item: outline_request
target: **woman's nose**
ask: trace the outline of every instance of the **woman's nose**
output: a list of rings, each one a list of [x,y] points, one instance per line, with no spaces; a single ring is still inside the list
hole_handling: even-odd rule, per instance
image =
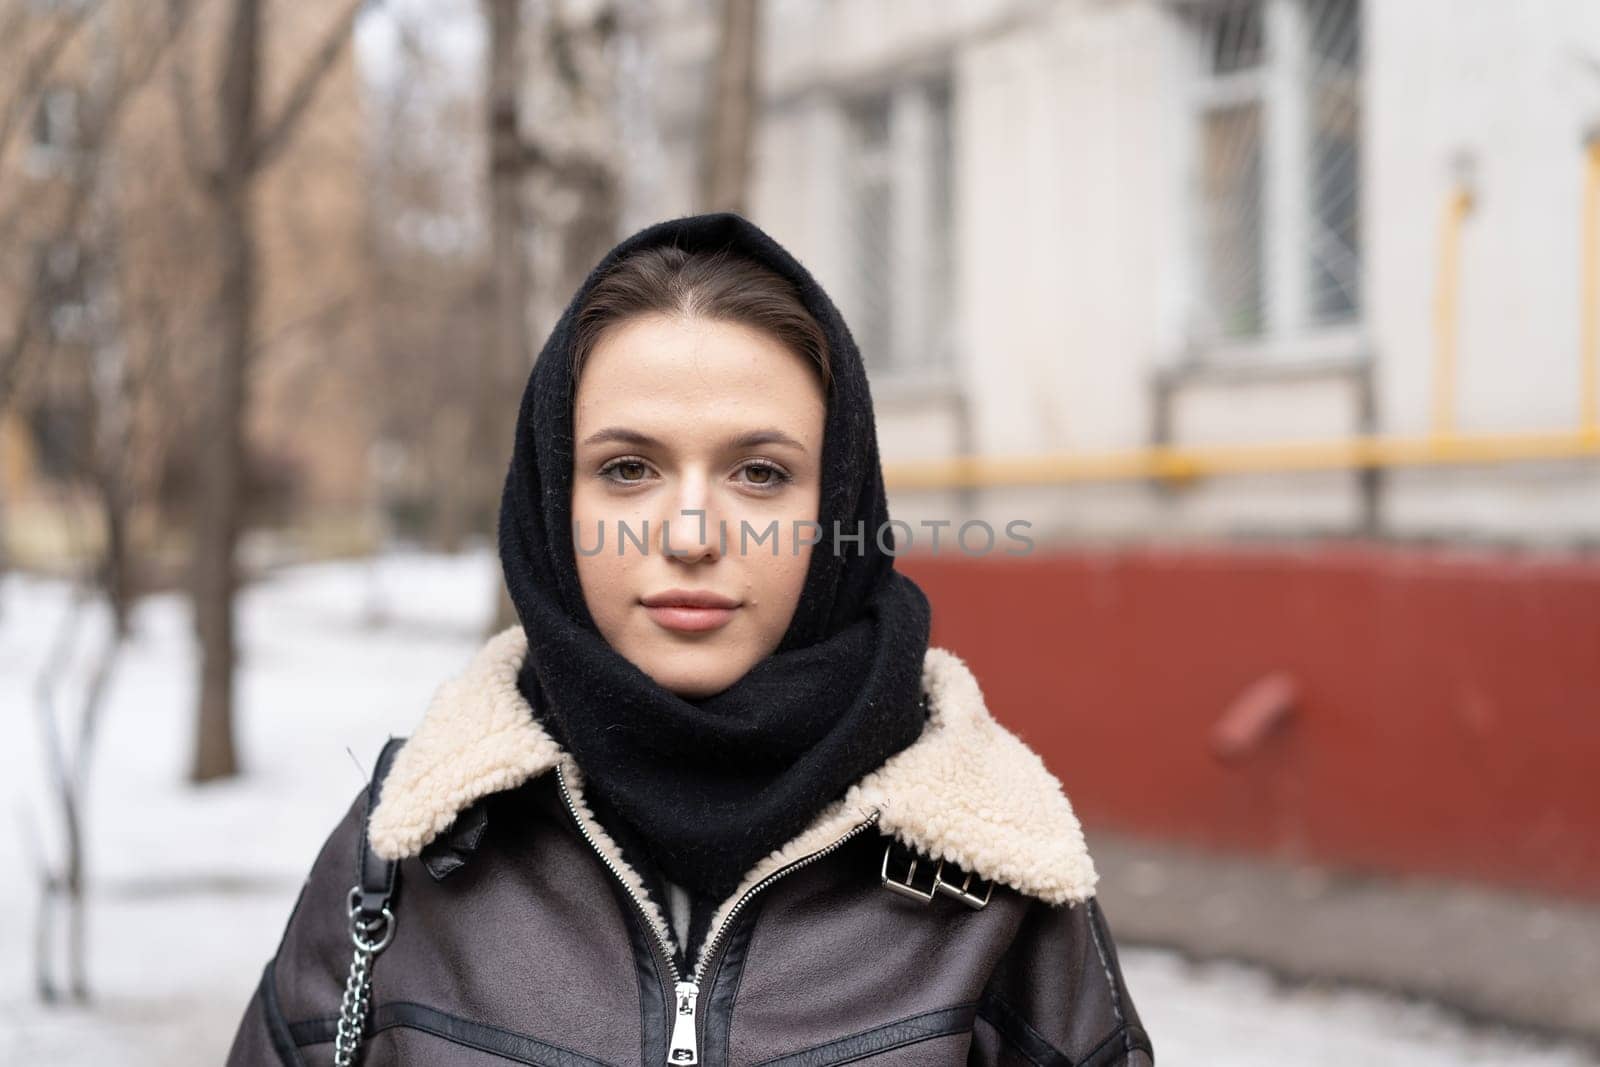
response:
[[[697,473],[684,477],[673,502],[675,509],[665,517],[662,526],[662,552],[668,556],[686,560],[695,560],[720,554],[719,532],[721,525],[720,515],[710,492],[707,477]]]

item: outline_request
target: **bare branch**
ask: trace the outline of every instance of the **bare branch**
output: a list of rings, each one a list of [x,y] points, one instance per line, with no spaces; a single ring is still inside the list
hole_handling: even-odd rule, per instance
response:
[[[5,339],[4,346],[0,348],[0,409],[4,409],[7,405],[23,363],[23,358],[31,339],[32,316],[25,311],[18,318],[9,338]],[[35,296],[29,292],[24,308],[32,305]]]
[[[33,53],[14,92],[0,113],[0,155],[5,152],[12,138],[32,111],[37,97],[61,55],[88,21],[86,14],[81,10],[63,18]],[[9,34],[19,32],[8,27]]]
[[[278,157],[291,138],[301,118],[315,98],[318,90],[348,43],[353,25],[366,0],[346,0],[345,7],[328,30],[320,46],[307,60],[276,117],[263,125],[263,129],[251,151],[250,163],[251,169],[265,169]]]
[[[124,644],[124,638],[113,625],[94,662],[82,700],[70,781],[76,802],[81,806],[85,796],[94,744],[98,734],[108,691]]]
[[[0,9],[0,57],[7,57],[25,42],[21,30],[29,14],[26,8],[26,0],[13,0]]]
[[[535,140],[525,139],[521,144],[520,162],[528,168],[547,173],[561,183],[579,187],[590,187],[608,185],[615,177],[611,165],[600,157],[580,151],[569,151],[557,155]]]
[[[111,88],[84,134],[85,150],[99,152],[114,137],[129,97],[149,80],[168,48],[175,46],[193,9],[192,0],[169,0],[168,34],[135,63]],[[8,403],[21,369],[23,358],[33,337],[32,310],[37,304],[39,279],[33,274],[18,304],[21,311],[8,336],[0,337],[0,409]],[[96,167],[71,186],[71,192],[62,210],[56,232],[65,235],[76,233],[99,188],[101,169]],[[0,222],[0,246],[11,245],[11,232],[27,205],[22,204],[17,212]]]
[[[180,42],[183,27],[193,7],[191,0],[167,0],[168,38],[174,54],[169,70],[169,91],[177,121],[180,145],[185,163],[194,181],[202,188],[212,188],[218,180],[218,167],[208,149],[195,108],[195,94],[187,60],[183,54]]]
[[[331,330],[347,318],[356,303],[354,291],[346,291],[327,300],[314,310],[283,323],[271,332],[257,341],[253,347],[253,356],[265,355],[277,346],[299,334],[321,332]]]

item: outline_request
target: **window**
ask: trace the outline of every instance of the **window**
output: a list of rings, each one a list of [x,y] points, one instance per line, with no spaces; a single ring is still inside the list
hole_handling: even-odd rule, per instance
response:
[[[71,342],[83,339],[87,326],[87,287],[83,258],[77,245],[69,241],[55,241],[40,246],[37,252],[37,282],[35,304],[51,339],[57,342]]]
[[[88,420],[81,404],[52,400],[35,404],[27,413],[28,430],[38,473],[44,477],[59,482],[69,481],[82,467],[87,448]]]
[[[857,342],[869,366],[893,362],[892,297],[894,281],[892,239],[894,202],[890,128],[891,99],[887,94],[858,102],[850,109],[850,231],[855,247],[851,262],[855,265],[853,329],[859,334]]]
[[[951,105],[949,85],[943,78],[910,83],[852,101],[847,106],[847,230],[853,243],[847,313],[869,370],[910,376],[948,366],[952,354],[950,321],[953,211]]]
[[[954,293],[954,249],[953,234],[955,205],[953,172],[954,164],[950,86],[946,80],[929,86],[927,98],[930,115],[929,173],[931,178],[929,231],[932,236],[928,253],[928,300],[932,313],[929,317],[929,336],[925,337],[927,362],[947,369],[954,360],[954,325],[951,310]]]
[[[1202,275],[1206,284],[1208,328],[1223,336],[1248,336],[1260,333],[1264,323],[1261,112],[1259,101],[1216,107],[1202,116],[1201,209],[1204,230]]]
[[[1358,223],[1360,98],[1359,93],[1360,40],[1357,0],[1325,0],[1314,6],[1320,16],[1311,37],[1313,63],[1310,78],[1311,220],[1312,317],[1317,322],[1329,322],[1355,318],[1360,309],[1360,264]]]
[[[1187,33],[1192,43],[1194,133],[1192,203],[1195,316],[1192,338],[1201,345],[1298,336],[1357,320],[1361,310],[1361,254],[1359,230],[1360,68],[1360,0],[1214,0],[1186,8]]]
[[[80,129],[80,93],[76,88],[64,86],[51,86],[43,89],[40,93],[34,116],[32,139],[34,150],[47,153],[69,153],[78,146]]]

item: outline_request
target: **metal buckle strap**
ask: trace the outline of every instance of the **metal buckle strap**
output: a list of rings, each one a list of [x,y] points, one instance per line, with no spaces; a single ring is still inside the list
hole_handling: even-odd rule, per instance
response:
[[[974,873],[962,871],[963,877],[958,887],[953,881],[946,881],[942,879],[943,864],[935,875],[934,890],[957,899],[974,910],[979,910],[988,904],[993,888],[993,881],[978,880],[985,887],[981,898],[969,890],[975,877]]]
[[[928,903],[937,895],[942,894],[958,900],[973,910],[978,910],[987,905],[992,894],[993,882],[978,879],[985,886],[981,897],[971,890],[976,875],[962,870],[960,882],[944,879],[945,860],[935,860],[930,888],[921,889],[915,883],[917,869],[922,859],[911,853],[903,880],[890,876],[889,865],[895,843],[892,839],[886,845],[880,869],[880,884],[885,888],[924,904]]]
[[[931,901],[935,895],[935,890],[931,887],[926,891],[916,888],[914,881],[919,861],[914,854],[910,859],[906,874],[903,881],[892,878],[887,871],[894,842],[890,841],[886,846],[880,870],[880,884],[891,891],[923,903]],[[939,873],[936,869],[935,880],[937,881]]]

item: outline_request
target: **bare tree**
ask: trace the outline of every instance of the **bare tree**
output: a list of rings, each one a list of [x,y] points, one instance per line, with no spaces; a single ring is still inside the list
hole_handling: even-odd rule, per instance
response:
[[[79,1002],[88,1000],[85,890],[84,807],[89,761],[105,695],[124,638],[114,624],[98,654],[82,701],[72,746],[64,739],[54,697],[69,668],[71,654],[78,641],[79,622],[92,593],[85,584],[76,591],[50,655],[35,683],[35,697],[52,789],[61,820],[63,841],[60,860],[55,864],[39,856],[41,890],[35,928],[35,985],[41,1000],[54,1001],[63,997],[55,951],[63,928],[58,914],[65,912],[66,995]]]
[[[0,89],[0,159],[4,158],[16,138],[43,104],[43,92],[66,50],[80,37],[90,20],[86,9],[74,9],[61,14],[36,41],[27,31],[28,6],[21,0],[14,0],[0,9],[0,66],[19,72]],[[34,318],[30,311],[38,305],[31,272],[24,283],[27,289],[14,304],[16,312],[0,337],[0,408],[7,406],[33,336]],[[21,198],[7,205],[0,217],[0,246],[15,247],[20,225],[38,206]],[[81,185],[82,195],[74,197],[65,211],[61,229],[70,229],[90,190]],[[12,53],[23,48],[28,52],[19,62]]]
[[[619,15],[613,3],[595,3],[579,13],[558,0],[541,4],[531,20],[521,0],[484,0],[490,41],[488,93],[494,317],[497,330],[493,354],[480,370],[479,443],[474,450],[487,512],[491,515],[510,448],[515,409],[505,398],[517,395],[532,360],[528,323],[536,284],[529,274],[527,234],[540,227],[558,244],[557,268],[545,282],[559,292],[569,292],[615,239],[621,212],[619,165],[613,116],[615,61],[608,51],[617,34]],[[491,628],[498,629],[516,620],[503,586],[498,592]],[[524,204],[531,184],[545,208],[537,219],[527,219]],[[524,122],[522,100],[535,100],[535,121]]]
[[[55,243],[72,247],[79,328],[63,339],[44,329],[38,342],[12,351],[19,363],[22,352],[33,349],[70,374],[76,409],[87,415],[64,446],[63,483],[90,491],[62,509],[76,535],[74,558],[88,561],[49,657],[35,682],[35,702],[61,840],[53,861],[39,848],[40,903],[35,934],[35,985],[43,999],[88,999],[85,810],[92,757],[105,702],[128,634],[135,587],[129,529],[140,485],[136,470],[135,409],[162,385],[164,368],[159,361],[129,362],[121,300],[122,219],[116,205],[116,134],[128,100],[143,88],[167,50],[168,38],[135,19],[97,21],[94,40],[77,74],[87,91],[63,181],[69,194],[46,234]],[[98,603],[106,607],[106,636],[95,649],[72,730],[65,729],[61,695],[67,689],[87,607]],[[53,320],[58,297],[35,272],[24,295],[14,336],[25,336],[30,323]],[[97,541],[81,532],[90,526],[102,531]],[[24,198],[13,207],[24,214],[32,204]],[[57,949],[65,947],[65,964],[57,963]],[[38,82],[29,82],[23,90],[37,92]]]
[[[480,350],[477,372],[478,397],[473,468],[481,485],[476,498],[486,505],[495,498],[501,454],[509,448],[507,397],[515,394],[515,383],[531,360],[528,321],[531,286],[525,235],[524,182],[531,162],[524,146],[520,103],[526,80],[522,0],[485,0],[488,28],[487,115],[490,202],[491,280],[494,327],[492,345]]]
[[[219,272],[215,296],[216,356],[205,423],[207,439],[202,476],[202,501],[196,535],[192,594],[201,653],[200,695],[191,779],[201,781],[234,775],[238,767],[233,730],[235,645],[234,601],[239,582],[236,555],[242,524],[245,425],[250,406],[250,365],[257,324],[259,286],[257,241],[250,203],[259,177],[284,151],[349,39],[363,0],[345,0],[334,14],[319,46],[306,57],[277,113],[264,117],[260,104],[265,26],[264,0],[227,0],[211,136],[203,134],[186,62],[173,63],[173,91],[188,170],[207,207],[209,233]],[[168,0],[175,10],[182,0]]]
[[[707,211],[746,211],[755,107],[758,22],[758,0],[723,0],[719,21],[714,86],[702,153],[702,201]]]
[[[98,294],[91,380],[88,384],[92,427],[87,449],[81,455],[80,477],[92,488],[96,514],[87,518],[105,530],[99,554],[75,592],[54,646],[35,682],[35,700],[62,837],[58,863],[52,865],[41,856],[39,909],[35,934],[35,985],[42,999],[55,1000],[62,996],[55,944],[63,932],[57,912],[64,912],[66,990],[72,1000],[89,999],[86,914],[86,805],[92,758],[107,696],[130,631],[130,612],[134,595],[129,547],[131,415],[141,389],[150,385],[129,376],[115,329],[113,296]],[[80,643],[84,610],[98,600],[107,607],[105,636],[95,650],[80,700],[74,731],[63,731],[58,696],[70,677],[73,654]]]
[[[395,38],[394,64],[375,95],[381,105],[373,114],[374,156],[370,247],[378,308],[373,320],[384,362],[384,389],[374,391],[380,424],[375,477],[387,510],[405,531],[454,551],[470,533],[483,531],[490,486],[480,477],[463,478],[462,472],[478,472],[489,439],[478,418],[494,397],[482,381],[495,364],[497,338],[510,336],[497,320],[488,202],[492,185],[508,185],[484,180],[489,130],[484,118],[487,81],[433,44],[436,20],[480,18],[482,0],[428,0],[428,6],[394,4],[387,19]],[[514,195],[503,213],[512,217],[523,205]],[[498,230],[502,251],[521,247]],[[526,359],[521,348],[504,359]],[[440,358],[442,353],[461,353],[461,360]]]
[[[51,653],[35,682],[35,700],[62,837],[57,863],[40,858],[40,901],[35,934],[35,985],[42,999],[55,1000],[63,996],[59,974],[65,970],[67,995],[80,1002],[89,999],[86,911],[86,806],[92,760],[105,704],[131,628],[130,615],[135,591],[128,529],[133,503],[134,467],[133,413],[143,395],[160,389],[161,368],[147,365],[145,374],[133,374],[125,357],[113,278],[100,276],[91,283],[89,373],[85,386],[89,424],[88,440],[76,455],[77,480],[90,487],[94,513],[79,520],[80,525],[98,524],[104,532],[97,555],[73,597]],[[68,687],[74,653],[81,642],[85,609],[98,601],[106,607],[105,635],[94,651],[72,731],[63,730],[59,693]],[[115,233],[102,236],[95,274],[104,274],[115,259]],[[65,935],[65,967],[56,964],[57,940]],[[114,229],[116,220],[107,217],[104,224]]]
[[[621,157],[618,126],[618,58],[615,50],[623,18],[615,1],[593,5],[584,13],[573,12],[560,0],[552,0],[537,26],[538,65],[531,75],[541,103],[539,116],[549,118],[524,131],[524,150],[542,211],[531,223],[552,238],[558,251],[546,289],[562,305],[593,265],[616,242],[621,215]]]

